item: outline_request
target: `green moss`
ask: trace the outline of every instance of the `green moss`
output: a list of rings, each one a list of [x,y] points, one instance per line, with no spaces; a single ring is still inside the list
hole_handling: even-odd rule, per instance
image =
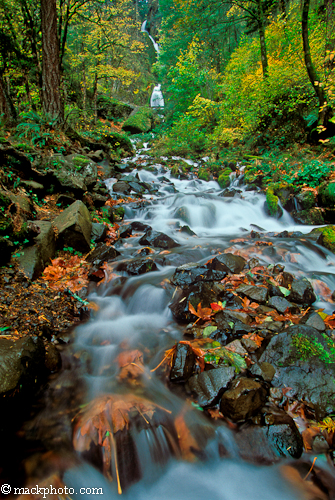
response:
[[[279,198],[274,193],[273,186],[269,186],[266,192],[266,202],[270,216],[277,216],[278,212],[279,204],[278,206]]]
[[[107,137],[105,139],[108,144],[110,144],[115,151],[119,150],[120,148],[127,152],[131,153],[132,154],[134,150],[131,142],[128,136],[127,135],[112,131],[108,133]]]
[[[208,171],[206,169],[202,168],[200,168],[198,174],[198,178],[200,179],[208,182],[210,177],[210,175]]]
[[[320,240],[318,240],[324,247],[335,253],[335,226],[333,225],[329,225],[329,226],[318,228],[313,229],[309,234],[313,235],[319,233],[321,236]]]
[[[335,204],[335,182],[332,182],[328,183],[324,183],[320,186],[319,193],[319,198],[323,206],[329,208],[333,208]]]
[[[153,115],[153,111],[148,107],[142,107],[129,116],[129,117],[125,122],[122,127],[124,131],[127,131],[133,134],[141,133],[145,133],[152,129]]]
[[[0,213],[0,234],[5,235],[10,235],[12,232],[12,227],[13,225],[10,216],[6,215],[7,214]]]
[[[90,161],[88,158],[82,155],[78,155],[73,158],[73,162],[76,168],[79,169],[80,169],[86,166]]]
[[[325,346],[319,342],[315,338],[309,337],[301,334],[297,334],[292,336],[292,344],[295,348],[300,359],[304,361],[314,356],[316,356],[325,363],[335,363],[335,346],[331,339],[325,334],[322,335],[325,341]]]
[[[232,170],[228,167],[226,167],[221,173],[218,178],[218,182],[221,188],[225,188],[229,186],[230,184],[230,175],[232,172]]]
[[[115,212],[113,212],[115,216],[119,219],[123,219],[125,213],[125,209],[122,207],[118,207],[113,211]]]

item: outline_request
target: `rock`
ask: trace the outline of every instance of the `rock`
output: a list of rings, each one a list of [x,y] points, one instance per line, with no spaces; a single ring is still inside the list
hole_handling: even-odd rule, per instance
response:
[[[258,362],[254,364],[253,364],[250,370],[250,371],[253,375],[262,377],[266,382],[271,382],[275,374],[276,370],[272,364],[265,362]]]
[[[264,404],[266,399],[266,390],[258,381],[244,377],[239,377],[233,381],[230,387],[223,395],[220,402],[220,411],[226,416],[232,420],[237,422],[239,421],[243,421],[256,414]]]
[[[40,378],[43,373],[45,352],[43,342],[39,337],[26,337],[13,341],[10,339],[4,339],[0,337],[0,394],[3,396],[14,391],[18,393],[23,392],[33,393],[39,386],[35,384]]]
[[[283,314],[287,310],[291,310],[295,308],[288,300],[283,297],[277,296],[273,296],[269,299],[268,304],[268,306],[275,308],[278,312]]]
[[[35,181],[31,180],[22,180],[21,178],[20,183],[20,185],[22,185],[28,190],[30,190],[37,193],[42,193],[44,190],[45,189],[43,185]]]
[[[45,365],[48,370],[52,373],[58,372],[60,368],[62,363],[60,354],[58,350],[54,344],[50,343],[48,343],[45,355]]]
[[[189,211],[187,207],[181,206],[174,211],[173,217],[179,219],[189,225],[191,222]]]
[[[228,323],[232,322],[235,324],[236,322],[240,322],[244,324],[248,325],[252,322],[252,318],[246,313],[242,311],[232,310],[224,310],[216,314],[215,319],[215,320],[217,324],[221,329],[221,326],[222,320],[224,324],[228,322]]]
[[[140,258],[125,262],[121,262],[121,263],[117,265],[116,270],[119,271],[124,271],[132,275],[137,275],[144,274],[151,271],[157,271],[158,269],[153,259],[149,257],[150,258]]]
[[[272,338],[258,362],[269,362],[277,369],[271,384],[275,387],[291,387],[292,397],[310,403],[315,408],[318,418],[322,418],[333,411],[335,406],[335,384],[334,379],[335,357],[332,351],[333,341],[326,333],[322,334],[317,330],[307,325],[293,325]]]
[[[270,444],[266,434],[266,427],[262,427],[258,425],[249,425],[241,427],[235,435],[236,443],[239,449],[239,454],[242,459],[249,462],[260,465],[270,465],[280,460],[279,459],[278,455]]]
[[[60,204],[62,208],[67,207],[76,201],[76,199],[74,196],[67,194],[61,194],[57,197],[57,201],[58,207]]]
[[[297,223],[307,225],[312,225],[323,224],[325,223],[324,218],[324,209],[317,207],[299,211],[293,210],[291,211],[291,215]]]
[[[335,226],[333,225],[328,225],[328,226],[320,228],[315,228],[306,236],[315,237],[317,243],[323,246],[332,252],[335,253]]]
[[[44,159],[44,170],[48,169],[48,175],[53,177],[53,181],[55,181],[64,188],[74,192],[79,195],[84,193],[95,185],[97,181],[97,165],[92,159],[82,155],[74,154],[65,157],[59,154]]]
[[[207,272],[208,270],[206,266],[201,266],[196,263],[189,263],[181,266],[176,269],[170,281],[173,285],[181,287],[189,286],[197,281],[201,281]]]
[[[318,313],[312,313],[308,318],[305,324],[307,325],[305,326],[310,326],[321,332],[322,332],[326,330],[326,326],[323,319],[321,317]]]
[[[216,302],[219,296],[220,290],[214,282],[204,282],[200,281],[185,288],[177,292],[169,306],[174,317],[178,320],[187,322],[194,321],[197,319],[189,310],[189,303],[191,303],[196,310],[199,303],[201,303],[203,307],[210,307],[211,302]]]
[[[320,204],[325,207],[329,208],[333,208],[335,204],[335,182],[334,182],[324,181],[326,182],[321,183],[320,188],[319,186],[318,196]]]
[[[32,218],[33,207],[30,199],[27,195],[21,194],[15,194],[11,192],[7,192],[6,194],[15,208],[15,213],[12,206],[10,210],[12,212],[10,213],[18,215],[20,219],[24,222]],[[0,195],[4,193],[0,191]]]
[[[189,390],[197,395],[198,404],[202,407],[206,407],[215,404],[219,399],[223,391],[233,379],[235,375],[235,371],[234,367],[222,367],[206,371],[204,371],[191,377],[188,382],[188,386]]]
[[[220,196],[227,197],[234,197],[243,192],[239,189],[231,188],[227,188],[222,192]]]
[[[193,372],[195,363],[195,356],[192,349],[190,345],[178,343],[176,349],[173,359],[172,366],[170,374],[170,380],[173,382],[186,382],[191,376]]]
[[[224,253],[226,254],[221,254],[212,259],[208,266],[211,269],[220,271],[224,271],[228,273],[235,274],[239,274],[244,268],[246,264],[246,260],[242,257],[229,253]]]
[[[104,140],[110,145],[111,145],[114,150],[121,152],[121,157],[129,156],[134,154],[134,148],[129,138],[126,134],[122,134],[118,132],[112,130],[105,136]]]
[[[98,243],[103,241],[106,239],[107,233],[107,227],[105,224],[97,223],[93,222],[92,225],[91,235],[91,239],[94,243]]]
[[[306,278],[303,278],[298,280],[293,281],[291,288],[290,300],[298,304],[311,305],[316,299],[312,286]]]
[[[297,202],[298,202],[302,209],[303,210],[310,209],[316,206],[316,196],[314,192],[312,191],[301,191],[296,197]]]
[[[129,194],[131,190],[131,189],[128,183],[124,181],[119,181],[115,183],[114,183],[112,187],[113,191],[118,193],[125,194]]]
[[[148,107],[142,107],[136,109],[132,112],[127,120],[123,123],[122,129],[126,132],[130,132],[131,134],[146,133],[150,131],[152,127],[153,121],[153,114],[152,110]]]
[[[87,255],[86,260],[89,262],[99,266],[105,262],[113,260],[121,254],[112,246],[107,246],[105,243],[101,242]]]
[[[163,233],[150,229],[146,231],[146,232],[139,241],[139,245],[151,246],[165,249],[169,249],[181,246],[167,235]]]
[[[100,208],[104,207],[108,199],[108,196],[94,192],[92,192],[88,195],[91,198],[90,203],[86,203],[90,206],[92,205],[92,201],[95,208]],[[83,201],[85,202],[84,198]]]
[[[0,266],[6,265],[9,260],[14,249],[14,246],[12,242],[8,239],[2,236],[0,236]]]
[[[271,423],[265,429],[266,436],[270,444],[279,456],[284,457],[300,458],[303,451],[303,440],[292,418],[284,411],[276,408],[274,412],[265,416],[265,422],[270,421]]]
[[[181,226],[180,231],[181,232],[187,234],[191,236],[196,236],[196,233],[193,232],[188,225],[183,225],[185,226]]]
[[[83,202],[79,200],[77,201],[64,210],[59,216],[55,218],[54,223],[57,229],[58,233],[57,241],[56,242],[57,248],[61,249],[65,246],[71,247],[78,251],[85,253],[90,250],[90,241],[92,226],[92,224],[89,211]]]
[[[134,221],[129,224],[129,226],[135,231],[146,231],[150,229],[152,228],[147,224],[143,223],[139,221]]]
[[[55,254],[55,234],[51,223],[47,221],[42,221],[38,220],[33,222],[39,229],[39,234],[34,239],[34,245],[26,247],[18,258],[19,267],[30,280],[35,280],[41,275],[45,267],[49,265]]]
[[[123,224],[125,225],[121,225],[119,229],[119,234],[121,238],[126,238],[132,235],[132,229],[131,225],[127,224],[129,225]]]
[[[254,286],[250,285],[242,284],[237,289],[238,294],[242,294],[242,296],[245,296],[251,300],[255,301],[263,305],[266,301],[268,296],[268,291],[266,287],[260,286]]]

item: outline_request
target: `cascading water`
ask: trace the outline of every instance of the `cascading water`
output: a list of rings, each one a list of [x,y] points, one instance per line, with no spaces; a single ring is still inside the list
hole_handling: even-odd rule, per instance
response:
[[[136,423],[128,434],[123,433],[116,454],[126,482],[131,485],[124,495],[131,500],[153,499],[202,500],[206,495],[215,500],[295,500],[305,498],[304,494],[295,490],[283,479],[281,466],[261,467],[245,463],[239,457],[239,449],[230,430],[223,426],[214,425],[197,410],[185,405],[175,392],[171,392],[152,370],[163,359],[165,349],[171,347],[182,335],[181,327],[174,321],[168,305],[175,291],[168,282],[177,266],[190,262],[204,263],[210,258],[228,248],[249,258],[256,257],[264,264],[283,263],[288,271],[314,278],[323,279],[331,289],[335,289],[335,272],[334,255],[304,236],[312,228],[296,225],[287,212],[279,220],[266,216],[264,209],[264,194],[246,190],[235,180],[234,185],[240,192],[233,198],[224,197],[224,192],[215,181],[205,182],[192,175],[190,179],[175,179],[170,170],[152,162],[146,148],[136,154],[136,159],[147,163],[149,169],[135,169],[130,173],[152,187],[142,209],[125,205],[125,221],[146,224],[170,236],[180,245],[170,251],[151,250],[156,269],[141,275],[132,277],[122,270],[122,263],[139,257],[144,248],[139,242],[141,231],[129,238],[119,240],[115,246],[122,254],[109,265],[108,277],[99,287],[94,286],[88,299],[97,306],[88,321],[77,328],[75,342],[72,348],[73,359],[80,360],[79,378],[85,383],[87,403],[99,396],[111,394],[117,398],[123,395],[126,401],[133,394],[153,403],[155,408],[146,413],[134,404],[132,411],[137,412]],[[101,487],[109,499],[117,496],[116,487],[108,482],[96,469],[83,461],[65,472],[64,483],[76,491],[81,487]],[[178,450],[177,438],[171,424],[184,414],[187,427],[192,429],[197,449],[189,452],[198,463],[186,463]],[[296,237],[274,237],[275,245],[270,247],[254,246],[252,240],[244,240],[243,235],[256,228],[261,233],[295,231]],[[135,352],[132,364],[142,372],[140,381],[129,372],[126,377],[120,371],[120,357],[126,349]],[[79,440],[84,437],[81,426],[74,435]],[[70,366],[66,380],[79,368]],[[332,305],[320,301],[319,305],[329,311]],[[116,179],[110,179],[107,183],[113,197],[112,186]],[[131,456],[122,457],[125,449],[131,449]],[[115,479],[115,464],[110,464],[112,474]],[[149,412],[156,414],[149,424]],[[90,495],[79,495],[83,500]],[[137,352],[144,353],[144,359]]]
[[[154,108],[164,108],[165,105],[163,95],[161,89],[161,84],[157,84],[154,88],[151,97],[150,102],[150,106]],[[150,39],[157,54],[159,54],[160,50],[159,44],[157,43],[146,29],[147,21],[142,22],[141,31],[147,33]]]

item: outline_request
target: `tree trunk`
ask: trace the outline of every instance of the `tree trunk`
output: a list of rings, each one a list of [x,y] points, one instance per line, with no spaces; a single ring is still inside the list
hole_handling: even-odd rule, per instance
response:
[[[304,58],[308,76],[318,98],[319,104],[319,126],[326,127],[329,119],[331,116],[331,110],[329,106],[328,106],[326,94],[323,88],[320,83],[317,73],[312,61],[310,50],[308,31],[308,20],[310,0],[303,0],[302,15],[302,34],[303,44]]]
[[[44,114],[61,126],[64,122],[64,110],[62,98],[60,90],[60,82],[61,84],[60,73],[59,46],[57,32],[57,17],[56,0],[41,0],[41,15],[42,37],[42,85],[43,107]]]
[[[335,47],[335,35],[334,28],[335,30],[334,9],[333,0],[325,0],[326,16],[326,22],[327,30],[325,50],[326,52],[325,62],[325,66],[326,74],[328,74],[334,69],[335,63],[335,55],[334,51]]]
[[[257,0],[257,6],[258,28],[260,41],[261,59],[263,75],[264,79],[268,77],[268,65],[266,45],[265,38],[265,29],[264,14],[262,4],[262,0]]]
[[[0,72],[0,113],[3,114],[3,118],[6,124],[10,126],[15,124],[16,118],[17,118],[17,114],[14,106],[9,95],[8,95],[5,82],[2,74]]]
[[[97,123],[98,114],[97,111],[97,96],[98,82],[98,78],[97,71],[95,74],[93,88],[93,97],[94,115],[94,125],[98,124]]]

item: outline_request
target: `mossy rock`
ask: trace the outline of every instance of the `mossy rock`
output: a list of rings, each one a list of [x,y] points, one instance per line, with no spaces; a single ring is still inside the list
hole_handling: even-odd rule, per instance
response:
[[[265,209],[268,215],[272,217],[280,218],[282,216],[283,212],[279,204],[279,200],[278,196],[275,195],[274,190],[272,185],[270,185],[267,190],[266,192],[266,196]]]
[[[153,111],[148,107],[141,107],[133,112],[125,122],[122,127],[124,131],[130,132],[132,134],[145,133],[150,131],[152,127],[153,123],[154,117]]]
[[[301,191],[297,196],[297,200],[303,210],[311,209],[315,207],[316,199],[316,197],[313,191]]]
[[[335,226],[333,225],[329,225],[324,227],[319,228],[315,228],[307,235],[319,235],[317,242],[334,253],[335,253]]]
[[[206,169],[202,168],[200,168],[198,174],[198,178],[200,179],[208,182],[210,177],[210,175],[208,171]]]
[[[125,214],[125,210],[122,206],[118,207],[113,210],[113,214],[116,220],[121,220],[123,219]]]
[[[325,221],[323,215],[324,209],[318,208],[315,207],[297,212],[298,211],[292,211],[291,214],[295,221],[301,224],[312,225],[320,225],[325,223]]]
[[[260,186],[261,186],[263,178],[263,175],[258,174],[260,173],[256,173],[251,169],[245,169],[244,174],[244,183],[247,184],[254,184]]]
[[[278,196],[278,197],[282,204],[284,206],[287,202],[290,196],[290,195],[294,193],[296,189],[293,185],[286,182],[277,182],[271,185],[271,186],[275,195]]]
[[[323,206],[327,208],[333,208],[335,205],[335,182],[325,182],[320,185],[319,192],[319,203]]]
[[[124,119],[128,117],[132,112],[134,110],[134,106],[130,104],[120,101],[114,98],[110,99],[112,98],[103,95],[98,97],[97,103],[98,113],[98,117],[110,120],[119,119]]]
[[[225,188],[229,186],[230,184],[230,175],[232,172],[232,170],[228,167],[226,167],[221,173],[218,178],[218,182],[221,188]]]
[[[124,134],[114,131],[110,131],[112,132],[109,132],[105,139],[106,142],[111,145],[113,150],[116,151],[120,149],[121,149],[130,154],[134,154],[134,149],[130,139],[129,138],[129,137]]]
[[[72,158],[72,162],[79,171],[82,167],[83,168],[89,164],[92,160],[82,155],[77,155]]]

